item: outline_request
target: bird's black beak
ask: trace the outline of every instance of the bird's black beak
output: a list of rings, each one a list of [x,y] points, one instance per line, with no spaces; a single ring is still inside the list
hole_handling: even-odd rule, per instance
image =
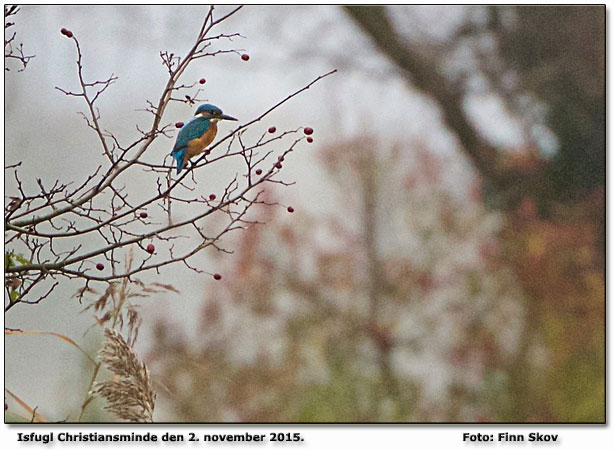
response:
[[[237,121],[239,120],[235,118],[224,114],[222,114],[218,117],[223,120]]]

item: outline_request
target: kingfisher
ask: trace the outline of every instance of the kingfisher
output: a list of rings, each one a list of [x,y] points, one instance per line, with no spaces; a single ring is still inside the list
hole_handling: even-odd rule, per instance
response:
[[[211,104],[203,104],[198,107],[195,113],[195,117],[183,126],[179,132],[174,146],[171,153],[177,164],[177,173],[180,173],[185,166],[188,160],[202,152],[215,138],[217,131],[217,122],[224,120],[238,121],[238,119],[224,114],[220,108]]]

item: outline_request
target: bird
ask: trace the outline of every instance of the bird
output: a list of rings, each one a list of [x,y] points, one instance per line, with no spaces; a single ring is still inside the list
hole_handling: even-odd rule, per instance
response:
[[[217,131],[217,122],[224,120],[236,121],[239,119],[223,114],[222,110],[216,106],[211,104],[202,104],[197,109],[193,118],[180,129],[174,146],[171,153],[176,162],[177,174],[186,166],[188,160],[201,153],[215,138]]]

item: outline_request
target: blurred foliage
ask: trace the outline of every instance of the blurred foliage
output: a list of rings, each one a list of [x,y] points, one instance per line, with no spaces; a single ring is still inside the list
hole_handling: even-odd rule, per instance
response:
[[[445,42],[430,40],[426,30],[420,38],[405,34],[395,7],[347,7],[346,11],[377,46],[400,69],[400,74],[411,86],[434,99],[442,112],[444,125],[459,138],[461,149],[481,177],[485,204],[505,212],[508,219],[500,237],[501,262],[514,268],[520,285],[526,294],[526,329],[514,363],[507,369],[509,396],[499,404],[495,420],[524,421],[588,421],[601,422],[605,420],[605,362],[604,358],[605,302],[605,6],[477,6],[464,9],[465,16]],[[496,147],[479,134],[462,102],[473,93],[487,93],[499,97],[511,116],[523,123],[528,137],[526,148],[506,149]],[[547,149],[531,134],[543,126],[555,137],[555,148]]]
[[[605,6],[532,6],[528,7],[511,7],[515,17],[511,26],[499,28],[498,35],[502,57],[508,68],[513,69],[518,77],[518,84],[524,92],[529,92],[547,105],[546,123],[558,140],[558,150],[548,169],[555,192],[560,199],[571,193],[604,186],[605,180]]]
[[[514,345],[522,331],[521,297],[509,270],[491,258],[499,252],[495,237],[500,224],[497,214],[485,212],[477,196],[458,196],[445,187],[445,162],[414,144],[410,153],[398,145],[390,149],[373,139],[363,138],[335,144],[324,149],[322,161],[336,183],[327,200],[335,213],[322,219],[297,210],[282,226],[274,226],[283,220],[265,216],[268,226],[252,228],[246,233],[221,283],[205,293],[200,330],[194,337],[181,336],[180,328],[160,321],[156,330],[156,344],[151,351],[152,374],[166,389],[160,392],[159,403],[171,421],[305,421],[310,422],[415,421],[473,421],[494,415],[492,400],[505,394],[505,369],[514,359]]]
[[[522,362],[512,373],[516,396],[515,410],[508,416],[513,420],[544,421],[605,421],[605,240],[605,7],[564,6],[513,7],[514,21],[498,35],[501,55],[507,66],[517,74],[519,91],[531,93],[548,107],[544,121],[558,141],[558,149],[537,182],[551,187],[537,191],[522,200],[502,236],[507,256],[528,296],[527,335]],[[530,352],[537,341],[547,349],[547,354],[537,358]],[[540,367],[539,381],[528,374]],[[543,214],[542,206],[547,204],[548,214]]]
[[[538,218],[533,200],[525,199],[516,214],[515,220],[510,221],[503,234],[506,258],[513,264],[519,280],[530,299],[527,303],[527,334],[516,368],[512,370],[516,399],[514,410],[509,412],[510,419],[519,414],[519,420],[536,421],[576,421],[599,422],[605,420],[605,306],[604,302],[605,292],[603,260],[598,250],[598,226],[593,217],[602,213],[604,191],[599,192],[574,205],[559,208],[555,216],[548,220]],[[546,347],[548,353],[537,356],[531,352],[536,344]],[[530,371],[540,371],[539,375],[532,376]]]

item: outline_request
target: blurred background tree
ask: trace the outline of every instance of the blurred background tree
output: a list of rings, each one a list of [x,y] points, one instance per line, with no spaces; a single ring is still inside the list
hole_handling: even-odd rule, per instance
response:
[[[577,7],[535,6],[528,7],[496,6],[468,8],[464,19],[444,42],[429,43],[425,34],[419,40],[407,35],[407,24],[395,10],[384,7],[359,7],[347,6],[345,11],[371,39],[378,50],[398,68],[398,72],[408,83],[436,101],[442,112],[444,124],[459,138],[463,150],[479,172],[507,200],[499,205],[514,208],[526,194],[535,198],[545,211],[552,209],[552,202],[585,195],[592,189],[604,187],[605,177],[605,7]],[[533,120],[536,113],[532,110],[542,108],[543,123],[533,121],[526,124],[532,141],[520,160],[513,161],[481,135],[464,103],[470,95],[483,90],[502,97],[511,113]],[[545,125],[556,140],[556,152],[546,159],[547,148],[539,142]],[[470,60],[470,64],[461,62],[461,58]]]
[[[510,369],[514,403],[509,411],[500,413],[499,419],[518,421],[605,421],[604,285],[605,227],[604,189],[605,180],[605,7],[491,6],[468,9],[465,20],[439,52],[427,52],[428,46],[417,46],[404,36],[400,22],[384,7],[347,7],[346,12],[373,41],[377,48],[399,68],[399,73],[413,86],[435,100],[441,109],[445,124],[458,138],[464,151],[484,181],[486,202],[507,212],[510,220],[502,236],[507,260],[514,266],[527,296],[527,327],[517,360]],[[524,123],[534,144],[514,155],[504,153],[481,136],[463,105],[474,86],[493,92],[505,100],[511,114],[533,118],[532,110],[542,109],[542,121]],[[476,62],[468,68],[456,65],[450,55],[461,55]],[[545,126],[557,143],[551,149],[543,143]],[[538,358],[532,353],[539,342],[545,346],[546,352]]]

